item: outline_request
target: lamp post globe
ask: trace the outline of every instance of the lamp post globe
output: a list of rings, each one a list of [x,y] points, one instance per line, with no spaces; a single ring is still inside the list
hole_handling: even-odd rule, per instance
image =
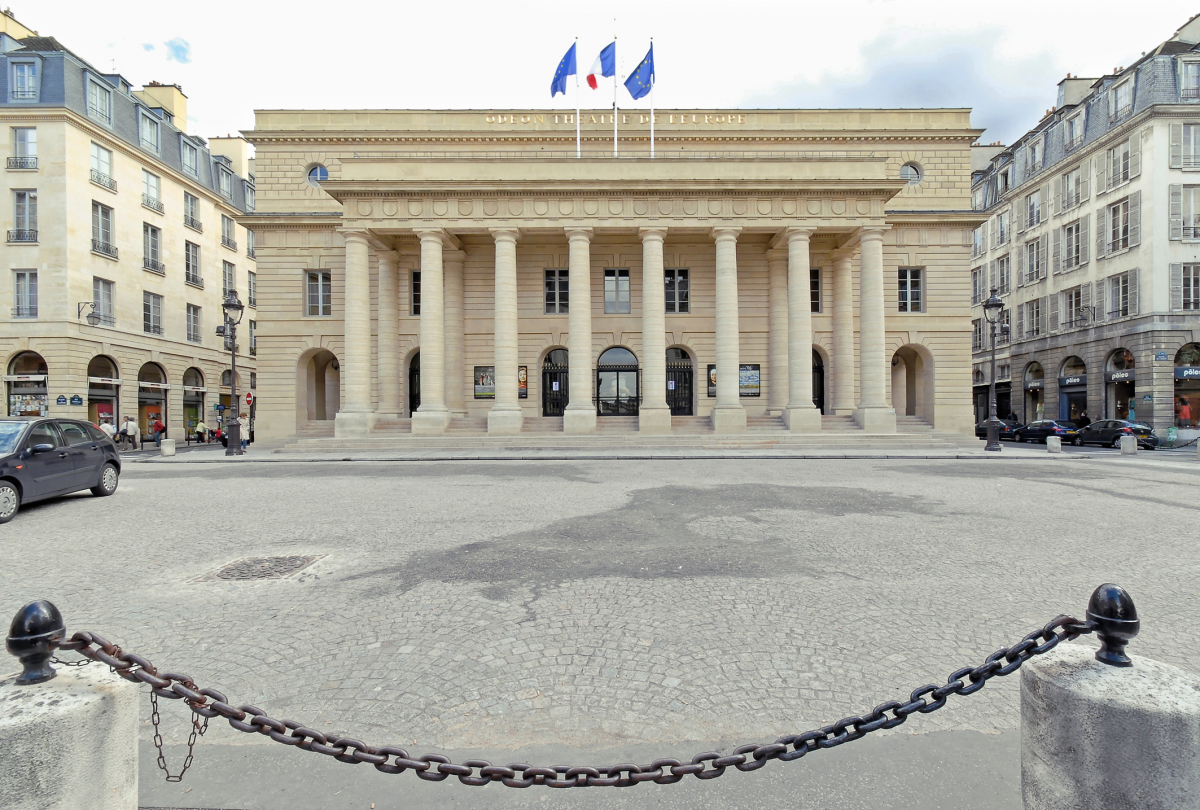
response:
[[[987,442],[985,446],[985,451],[999,452],[1002,448],[999,439],[999,423],[996,412],[996,362],[997,326],[1000,322],[1005,303],[998,296],[998,289],[992,288],[989,298],[983,303],[984,315],[985,319],[989,325],[991,336],[991,368],[989,388],[989,411],[987,423]]]
[[[226,420],[227,445],[225,452],[226,456],[242,455],[241,438],[241,426],[239,420],[236,363],[237,342],[236,337],[236,327],[241,322],[244,312],[244,306],[238,297],[236,291],[230,291],[222,306],[225,320],[225,339],[231,353],[230,382],[231,393],[230,400],[231,415]]]

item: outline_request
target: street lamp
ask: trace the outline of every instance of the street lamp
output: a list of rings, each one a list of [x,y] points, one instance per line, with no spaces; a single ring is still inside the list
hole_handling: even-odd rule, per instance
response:
[[[1002,449],[999,440],[999,423],[996,412],[996,364],[997,328],[1005,303],[999,298],[997,289],[993,287],[989,298],[983,303],[984,315],[990,327],[991,337],[991,367],[989,391],[989,416],[987,422],[987,442],[984,450],[998,452]]]
[[[241,322],[244,312],[244,306],[238,298],[236,291],[231,290],[222,307],[224,314],[224,326],[218,330],[218,334],[223,334],[231,354],[231,378],[230,376],[232,418],[226,421],[227,446],[225,452],[225,456],[242,455],[240,431],[240,423],[238,419],[238,399],[236,383],[236,353],[237,349],[236,336],[236,327]]]
[[[97,304],[93,301],[88,301],[84,302],[80,302],[77,307],[77,317],[82,315],[83,309],[90,306],[91,310],[86,317],[86,322],[93,327],[99,325],[102,319],[100,314],[95,311]]]

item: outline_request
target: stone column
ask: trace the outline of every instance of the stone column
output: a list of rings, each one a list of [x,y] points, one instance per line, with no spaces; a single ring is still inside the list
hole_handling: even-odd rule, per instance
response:
[[[810,277],[810,230],[796,228],[787,232],[788,258],[788,318],[789,402],[784,414],[784,421],[792,432],[818,432],[822,428],[821,415],[814,405],[812,395],[812,331]]]
[[[779,248],[767,250],[769,294],[768,326],[769,368],[768,410],[782,414],[787,405],[790,392],[788,370],[788,281],[787,250]]]
[[[592,229],[568,227],[566,233],[569,243],[569,268],[568,351],[570,368],[569,377],[569,400],[564,415],[564,433],[593,433],[596,429],[596,407],[592,400],[593,392],[590,241],[593,233]]]
[[[833,350],[831,354],[831,413],[837,415],[851,415],[854,410],[854,342],[852,253],[846,249],[833,252],[833,302],[832,306]]]
[[[463,269],[465,254],[462,250],[443,251],[445,304],[445,393],[446,405],[452,415],[465,416],[464,389],[465,354],[464,333],[464,292]]]
[[[418,435],[443,434],[449,421],[449,412],[445,404],[444,387],[444,336],[443,247],[445,235],[441,229],[417,230],[421,245],[421,308],[419,328],[421,387],[421,405],[412,417],[412,433]]]
[[[343,233],[345,245],[345,304],[343,312],[345,355],[341,376],[346,403],[335,418],[335,435],[339,438],[368,436],[377,420],[371,401],[371,335],[369,249],[367,234],[362,231],[348,231]]]
[[[521,431],[523,417],[518,398],[518,322],[516,245],[519,233],[516,229],[492,229],[495,246],[494,340],[495,401],[488,414],[488,434],[517,434]]]
[[[398,417],[401,413],[401,359],[399,355],[399,303],[398,258],[396,252],[386,251],[378,254],[378,321],[377,358],[379,401],[377,410],[380,416]]]
[[[894,409],[889,406],[886,397],[886,377],[887,363],[885,339],[885,324],[882,228],[862,229],[860,245],[860,368],[860,400],[853,417],[864,430],[874,433],[896,433],[896,418]]]
[[[737,227],[718,227],[711,231],[716,244],[716,335],[717,400],[712,413],[713,428],[715,433],[741,433],[746,431],[746,413],[739,400],[740,343],[738,290],[737,285],[736,241],[741,229]]]
[[[642,367],[641,391],[642,401],[639,408],[639,431],[643,433],[670,434],[672,425],[671,414],[666,402],[665,282],[663,250],[666,228],[641,228],[639,232],[643,246],[642,287]]]

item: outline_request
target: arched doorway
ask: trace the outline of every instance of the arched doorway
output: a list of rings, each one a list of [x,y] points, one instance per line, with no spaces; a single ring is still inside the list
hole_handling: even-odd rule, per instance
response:
[[[813,401],[814,405],[821,414],[825,414],[825,377],[823,357],[814,349],[812,353],[812,375]]]
[[[1059,398],[1058,419],[1074,421],[1087,412],[1087,371],[1085,362],[1078,356],[1070,356],[1063,361],[1060,368],[1058,381],[1059,389]]]
[[[636,416],[639,411],[639,378],[640,374],[636,356],[626,348],[618,346],[608,349],[600,355],[597,368],[597,412],[599,416]]]
[[[409,364],[408,375],[408,400],[410,416],[418,410],[421,402],[420,391],[420,352],[418,351],[412,357]]]
[[[1133,421],[1137,421],[1136,404],[1136,373],[1134,355],[1127,349],[1121,348],[1113,352],[1108,358],[1105,368],[1105,418]]]
[[[891,361],[892,404],[897,416],[916,416],[931,425],[935,425],[934,401],[934,371],[932,354],[921,344],[908,344],[896,350]]]
[[[297,372],[297,420],[301,423],[315,421],[329,421],[334,419],[340,408],[340,366],[335,354],[325,349],[308,351],[300,357]]]
[[[542,415],[548,417],[562,417],[569,400],[569,355],[567,349],[557,348],[548,352],[543,359],[542,370]]]
[[[1174,425],[1181,428],[1196,428],[1200,422],[1200,359],[1200,343],[1189,343],[1180,348],[1175,357],[1174,370]]]
[[[18,354],[10,361],[6,378],[8,416],[45,416],[48,412],[48,373],[46,364],[42,356],[29,350]]]
[[[1026,368],[1023,379],[1024,400],[1024,407],[1023,422],[1028,423],[1044,419],[1044,368],[1039,362],[1032,362]]]
[[[204,409],[206,392],[203,372],[199,368],[192,367],[185,371],[183,377],[183,403],[185,428],[188,434],[193,434],[198,423],[205,418]]]
[[[694,412],[694,368],[691,356],[683,348],[668,348],[666,358],[666,400],[672,416],[692,416]]]
[[[119,373],[115,361],[108,356],[98,355],[91,359],[87,368],[88,388],[88,408],[90,421],[97,425],[106,423],[114,426],[118,426],[119,396]]]
[[[164,369],[156,363],[151,362],[143,365],[138,373],[138,421],[142,435],[147,436],[152,432],[149,428],[156,421],[161,420],[164,426],[168,424],[167,399],[169,387]]]

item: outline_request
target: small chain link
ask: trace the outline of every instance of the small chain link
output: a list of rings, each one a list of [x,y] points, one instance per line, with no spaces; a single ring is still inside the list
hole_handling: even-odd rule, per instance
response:
[[[876,730],[898,727],[914,713],[927,714],[945,706],[949,697],[976,694],[991,678],[1012,674],[1027,660],[1050,651],[1061,642],[1093,632],[1093,626],[1062,614],[1011,647],[1003,647],[988,656],[979,666],[956,669],[944,685],[926,684],[912,691],[907,700],[882,702],[864,715],[847,717],[821,728],[781,737],[772,743],[741,745],[725,756],[717,752],[701,752],[687,762],[664,757],[642,767],[628,762],[607,767],[577,766],[537,767],[522,763],[499,766],[484,760],[467,760],[459,765],[434,753],[412,757],[403,747],[374,747],[351,737],[310,729],[293,720],[276,720],[254,705],[233,706],[222,693],[210,688],[200,688],[186,675],[161,672],[147,659],[124,651],[95,633],[79,632],[57,646],[108,665],[125,680],[150,686],[158,763],[170,782],[179,782],[192,763],[194,743],[206,732],[209,718],[222,717],[236,730],[264,735],[279,743],[323,754],[348,763],[369,763],[382,773],[397,774],[411,769],[422,781],[442,781],[454,775],[464,785],[481,786],[497,782],[516,789],[538,785],[556,788],[595,786],[629,786],[645,782],[673,784],[689,774],[703,780],[721,777],[731,765],[739,771],[754,771],[774,759],[793,761],[814,752],[857,740]],[[157,701],[158,697],[184,701],[194,714],[186,759],[178,776],[170,776],[163,754]]]

